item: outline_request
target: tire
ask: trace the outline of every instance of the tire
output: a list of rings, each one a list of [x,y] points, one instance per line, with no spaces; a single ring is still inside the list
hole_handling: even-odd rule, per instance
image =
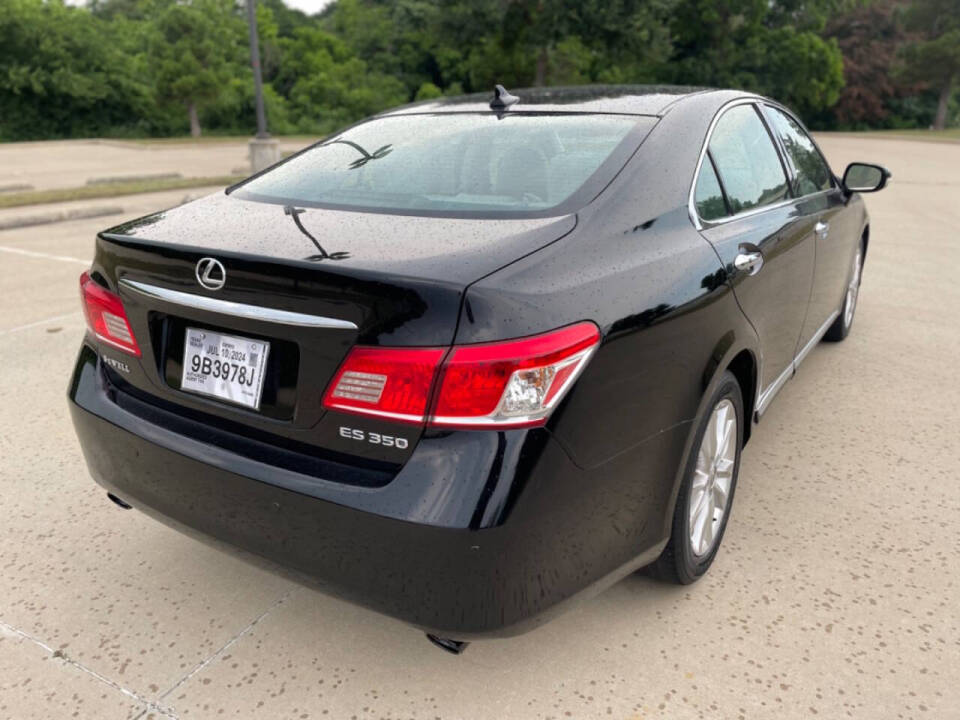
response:
[[[853,323],[858,299],[863,267],[864,247],[863,242],[861,241],[854,256],[840,313],[834,322],[824,335],[823,339],[830,342],[839,342],[846,338],[849,333]]]
[[[690,456],[687,461],[673,516],[671,538],[663,552],[651,569],[659,579],[684,585],[693,583],[705,574],[716,557],[731,511],[739,470],[743,436],[744,410],[741,390],[735,376],[727,370],[707,406],[707,411],[699,422]],[[726,426],[732,417],[736,424],[729,432],[731,445],[721,442],[719,451],[714,449],[707,432]],[[718,517],[716,504],[723,490],[723,479],[727,479],[725,500]],[[721,471],[720,465],[730,464]]]

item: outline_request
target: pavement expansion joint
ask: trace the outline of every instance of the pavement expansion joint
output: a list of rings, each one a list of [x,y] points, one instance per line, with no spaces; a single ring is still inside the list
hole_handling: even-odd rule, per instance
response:
[[[136,717],[141,717],[148,712],[155,712],[173,720],[177,720],[173,712],[141,696],[136,692],[125,687],[77,661],[71,658],[60,649],[55,649],[40,639],[5,622],[0,619],[0,631],[23,639],[41,648],[53,658],[67,665],[71,666],[105,684],[129,697],[146,708]]]
[[[196,665],[165,692],[158,696],[158,702],[164,700],[184,684],[224,654],[227,650],[244,637],[258,624],[272,612],[286,602],[297,589],[293,588],[287,591],[258,616],[232,637],[214,653]]]

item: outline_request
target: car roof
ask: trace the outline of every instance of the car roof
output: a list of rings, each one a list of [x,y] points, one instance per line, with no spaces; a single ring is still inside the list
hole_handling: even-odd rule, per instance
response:
[[[710,88],[664,85],[585,85],[581,86],[509,89],[510,93],[519,97],[520,101],[505,112],[573,112],[627,114],[661,116],[672,106],[685,97],[718,92]],[[490,112],[490,101],[493,96],[492,92],[438,98],[410,104],[386,111],[380,116],[429,113],[474,112]]]

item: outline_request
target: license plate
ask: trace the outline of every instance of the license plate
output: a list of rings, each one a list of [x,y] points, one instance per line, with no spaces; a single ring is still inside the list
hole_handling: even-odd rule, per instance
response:
[[[259,409],[264,375],[270,343],[188,327],[186,333],[181,389],[192,392],[214,397],[254,409]]]

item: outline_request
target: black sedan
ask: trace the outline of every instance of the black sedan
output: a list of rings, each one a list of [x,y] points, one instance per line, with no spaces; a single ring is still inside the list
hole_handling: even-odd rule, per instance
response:
[[[69,389],[71,413],[91,472],[117,505],[137,508],[177,528],[284,566],[327,590],[422,628],[447,650],[460,651],[466,638],[521,632],[584,593],[596,591],[647,565],[674,582],[691,583],[705,573],[717,553],[731,510],[742,446],[776,394],[820,339],[843,340],[852,325],[871,228],[859,193],[880,190],[890,175],[882,166],[855,163],[838,179],[796,116],[772,100],[739,92],[657,87],[583,87],[442,99],[403,107],[362,122],[221,193],[99,233],[93,266],[79,281],[89,326]]]

